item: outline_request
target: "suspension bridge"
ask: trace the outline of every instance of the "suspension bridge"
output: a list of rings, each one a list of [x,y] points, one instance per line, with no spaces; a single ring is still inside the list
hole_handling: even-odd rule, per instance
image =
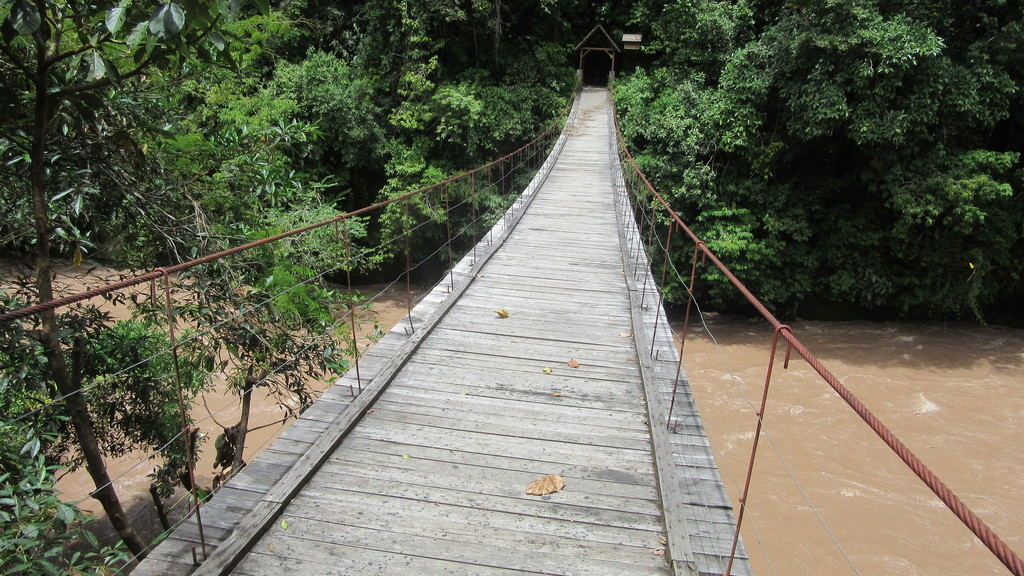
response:
[[[353,398],[344,379],[329,390],[273,444],[202,507],[202,521],[182,525],[141,564],[135,574],[267,574],[287,571],[314,574],[722,574],[729,558],[737,525],[690,395],[676,394],[675,433],[666,426],[676,368],[674,345],[651,281],[645,290],[625,242],[631,214],[616,193],[622,189],[607,91],[589,88],[581,93],[568,125],[542,169],[493,231],[452,270],[451,280],[441,283],[361,360],[362,393]],[[548,495],[527,495],[530,482],[550,475],[561,477],[565,487]],[[750,573],[741,546],[731,573]]]
[[[448,187],[499,184],[516,199],[460,261],[451,260],[444,278],[393,328],[269,446],[153,548],[132,574],[484,574],[703,575],[752,573],[740,534],[777,349],[798,353],[1013,574],[1024,574],[1022,560],[977,517],[782,325],[686,226],[635,168],[618,135],[608,91],[587,87],[578,93],[564,128],[541,140],[542,155],[518,152],[487,167],[434,186],[435,204],[448,206]],[[735,511],[726,493],[661,305],[666,272],[677,267],[671,259],[673,236],[694,243],[688,288],[693,290],[698,264],[710,260],[771,324],[775,334],[740,504]],[[5,322],[123,288],[163,278],[168,287],[173,273],[246,249],[248,245],[70,297],[0,316]],[[253,243],[262,244],[334,223],[338,236],[355,212]],[[515,170],[526,165],[535,175],[519,190]]]

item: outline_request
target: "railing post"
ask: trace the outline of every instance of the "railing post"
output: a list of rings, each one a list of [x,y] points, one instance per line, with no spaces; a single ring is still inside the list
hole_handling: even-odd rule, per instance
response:
[[[705,245],[703,241],[698,241],[695,245],[691,269],[691,276],[689,285],[687,289],[688,296],[685,317],[680,339],[677,368],[673,386],[673,391],[668,414],[668,422],[671,423],[672,416],[680,379],[685,344],[692,306],[695,299],[693,292],[696,275],[697,257],[700,252],[701,248]]]
[[[347,307],[351,325],[353,350],[353,358],[357,379],[357,385],[359,393],[362,393],[361,378],[359,362],[359,351],[357,335],[358,328],[356,318],[354,297],[352,289],[351,272],[350,238],[347,223],[347,215],[343,215],[342,220],[344,228],[345,265],[348,297]]]
[[[675,221],[670,219],[665,250],[665,255],[660,284],[658,291],[659,296],[657,306],[655,310],[655,323],[653,328],[651,350],[651,356],[654,357],[655,349],[655,345],[661,314],[661,310],[664,299],[665,286],[668,268],[670,261],[670,254],[673,230],[675,226]]]
[[[403,201],[404,207],[404,212],[403,227],[405,238],[406,264],[407,311],[408,319],[410,327],[410,334],[415,334],[415,328],[412,315],[411,269],[411,230],[409,206],[409,199],[407,198]]]
[[[199,432],[189,425],[187,408],[184,399],[180,362],[176,337],[173,304],[170,287],[170,275],[166,269],[159,268],[155,270],[162,273],[165,287],[166,315],[168,326],[168,336],[171,347],[172,359],[177,387],[177,398],[185,447],[185,452],[192,504],[189,509],[196,517],[202,555],[205,560],[208,555],[204,527],[202,520],[200,500],[198,494],[195,473],[195,462],[193,454],[193,441],[194,433]]]
[[[734,562],[749,492],[750,485],[760,437],[763,426],[764,417],[778,341],[780,333],[784,330],[792,334],[791,328],[786,325],[780,325],[774,333],[769,361],[760,406],[756,413],[757,419],[756,431],[753,440],[746,478],[742,495],[739,500],[740,508],[737,514],[736,527],[726,570],[722,576],[729,576]],[[788,369],[789,351],[787,351],[785,365]]]
[[[449,292],[454,292],[453,258],[452,235],[452,231],[451,220],[452,216],[450,208],[449,195],[447,184],[442,184],[441,186],[445,211],[445,216],[447,227],[447,241],[448,263],[448,273],[450,281]]]

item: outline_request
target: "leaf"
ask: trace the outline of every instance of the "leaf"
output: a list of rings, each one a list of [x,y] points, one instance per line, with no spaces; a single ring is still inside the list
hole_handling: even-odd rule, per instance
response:
[[[553,373],[553,369],[550,367],[545,367],[544,366],[543,371],[545,374],[549,374]]]
[[[509,313],[506,309],[502,308],[501,308],[494,310],[498,317],[504,319],[509,317]]]
[[[567,365],[572,368],[579,368],[581,364],[577,361],[573,359],[571,359],[571,360],[567,362]]]
[[[145,21],[138,23],[129,35],[126,40],[129,46],[133,48],[139,45],[144,37],[148,24],[148,23]]]
[[[178,34],[184,26],[185,22],[185,14],[181,7],[173,3],[165,3],[156,9],[150,19],[149,25],[149,29],[151,33],[160,38],[167,38],[172,37]]]
[[[287,530],[289,526],[287,521],[282,519],[281,524],[282,529]]]
[[[218,51],[223,51],[226,45],[226,40],[217,32],[212,29],[209,33],[209,37],[216,47]]]
[[[35,3],[25,0],[16,3],[12,6],[8,21],[17,32],[21,35],[29,35],[35,33],[40,27],[42,20]]]
[[[81,266],[83,259],[83,254],[80,246],[76,246],[73,258],[73,264],[75,268],[79,268]]]
[[[632,334],[628,332],[624,332],[619,334],[620,337],[627,338],[632,336]]]
[[[551,396],[556,397],[563,397],[563,394],[559,393],[552,393]]]
[[[124,24],[126,8],[125,6],[114,6],[108,12],[105,21],[106,26],[111,34],[116,34]]]
[[[561,476],[556,474],[549,474],[530,483],[525,491],[529,495],[544,495],[560,491],[565,487],[565,481]]]
[[[56,513],[56,517],[64,523],[70,525],[75,519],[75,511],[73,507],[61,504],[57,506]]]

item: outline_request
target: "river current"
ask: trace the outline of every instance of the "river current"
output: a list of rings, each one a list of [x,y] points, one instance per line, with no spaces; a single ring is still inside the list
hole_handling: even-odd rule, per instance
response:
[[[799,574],[1002,575],[1008,571],[810,367],[795,353],[788,370],[783,368],[784,347],[779,347],[764,420],[770,439],[762,437],[753,475],[743,535],[755,574]],[[1024,330],[968,325],[799,321],[791,324],[797,337],[1018,554],[1024,554],[1024,430]],[[737,503],[745,477],[773,335],[767,324],[711,315],[704,326],[691,327],[684,348],[684,364],[733,503]]]

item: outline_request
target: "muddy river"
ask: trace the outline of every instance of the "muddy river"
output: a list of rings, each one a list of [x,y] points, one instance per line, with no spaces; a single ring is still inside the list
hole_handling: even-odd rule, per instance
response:
[[[743,535],[756,574],[808,574],[995,575],[1009,572],[798,356],[787,371],[776,363],[764,422],[771,441],[762,438],[754,471]],[[995,327],[852,322],[793,322],[795,335],[964,501],[1019,554],[1024,553],[1024,458],[1020,445],[1024,437],[1024,331]],[[684,353],[685,365],[726,484],[735,504],[742,489],[770,350],[771,332],[765,325],[734,318],[712,317],[704,327],[689,330]]]

